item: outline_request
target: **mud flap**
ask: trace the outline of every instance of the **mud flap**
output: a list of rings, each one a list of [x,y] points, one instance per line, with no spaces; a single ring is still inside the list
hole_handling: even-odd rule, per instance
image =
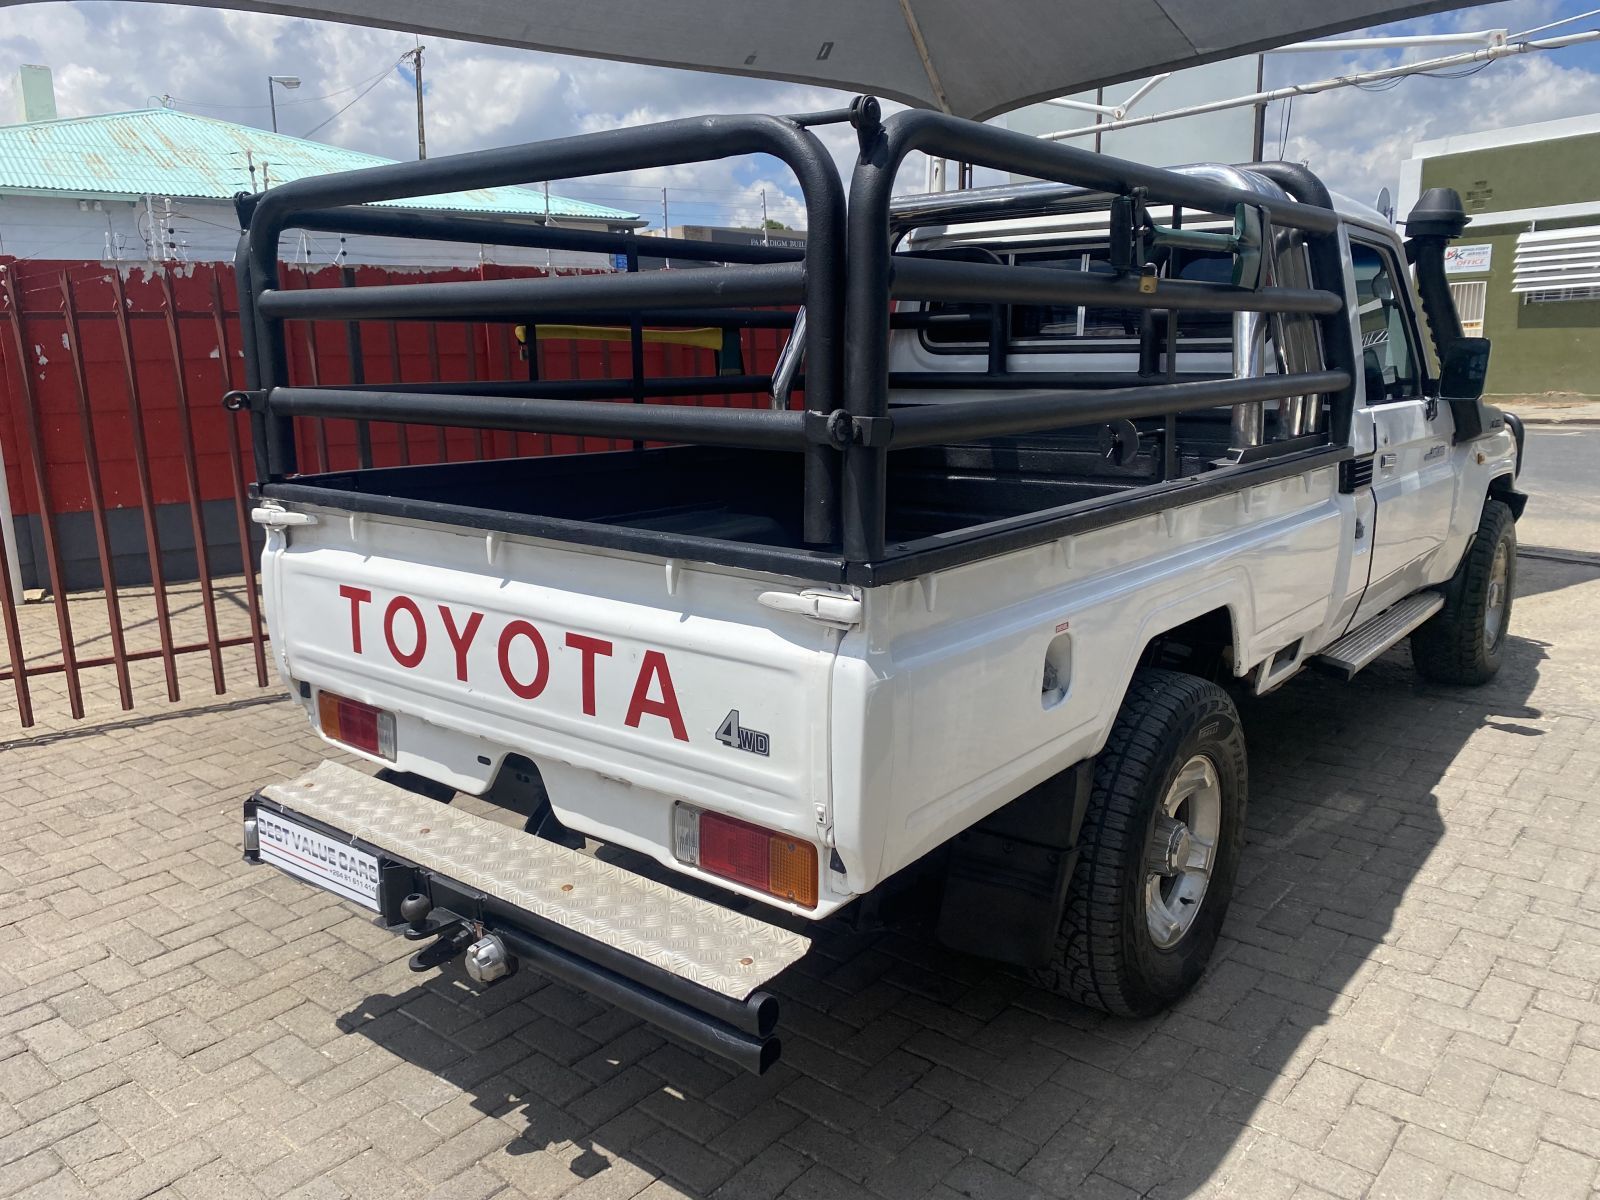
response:
[[[1067,888],[1078,858],[1077,840],[1093,781],[1094,759],[1086,760],[1047,780],[956,837],[950,847],[937,932],[939,940],[952,949],[1021,966],[1042,966],[1053,954]]]

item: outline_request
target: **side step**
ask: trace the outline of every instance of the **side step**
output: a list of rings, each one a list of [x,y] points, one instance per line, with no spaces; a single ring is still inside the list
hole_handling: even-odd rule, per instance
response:
[[[421,970],[467,952],[468,973],[477,978],[468,942],[495,940],[494,954],[522,958],[530,965],[759,1073],[778,1059],[777,1000],[759,988],[809,951],[810,939],[544,839],[446,805],[334,762],[324,762],[305,777],[265,787],[245,803],[245,855],[377,911],[381,923],[413,940],[436,938],[412,963]]]
[[[1347,633],[1311,659],[1316,665],[1341,674],[1348,680],[1438,612],[1444,604],[1443,594],[1428,589],[1410,596]]]

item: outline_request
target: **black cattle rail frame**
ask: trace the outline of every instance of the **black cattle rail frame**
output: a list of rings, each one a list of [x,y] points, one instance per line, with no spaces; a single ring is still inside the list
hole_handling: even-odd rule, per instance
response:
[[[1291,199],[1127,162],[939,114],[910,110],[881,121],[876,100],[861,96],[847,109],[793,116],[709,116],[300,180],[238,201],[244,231],[237,260],[249,385],[226,402],[251,411],[261,495],[737,566],[829,582],[872,584],[902,579],[1347,458],[1355,376],[1334,214],[1326,191],[1309,172],[1284,164],[1256,165]],[[632,439],[637,454],[643,441],[793,452],[803,456],[802,547],[768,545],[385,496],[378,477],[352,488],[350,475],[298,477],[292,421],[299,416]],[[1163,416],[1218,406],[1311,396],[1328,404],[1321,433],[1190,477],[1164,477],[1146,487],[906,542],[886,541],[888,455],[897,450]],[[1296,231],[1308,247],[1312,287],[1238,286],[1151,278],[1137,267],[1108,275],[924,255],[897,249],[913,226],[1026,215],[1028,200],[961,213],[962,193],[922,198],[915,214],[891,202],[898,169],[913,150],[1062,184],[1076,207],[1127,200],[1219,215],[1253,205],[1275,231]],[[890,314],[896,300],[986,304],[1097,304],[1144,310],[1308,314],[1320,324],[1326,370],[1242,378],[1176,379],[1170,334],[1165,376],[1027,376],[1032,393],[890,408],[890,389],[1014,389],[1024,374],[1007,375],[999,318],[992,325],[987,371],[889,374],[890,326],[924,314]],[[804,251],[554,228],[363,207],[379,201],[709,160],[753,153],[773,155],[793,171],[806,205],[809,237]],[[287,321],[368,319],[627,322],[631,333],[631,376],[619,380],[288,387]],[[289,229],[612,253],[626,257],[627,273],[286,291],[278,282],[278,239]],[[796,304],[806,315],[803,411],[648,404],[669,396],[743,394],[769,382],[744,375],[654,379],[643,376],[644,325],[790,326]],[[848,122],[860,143],[847,206],[841,177],[812,126]],[[638,271],[640,255],[713,264],[690,270]]]

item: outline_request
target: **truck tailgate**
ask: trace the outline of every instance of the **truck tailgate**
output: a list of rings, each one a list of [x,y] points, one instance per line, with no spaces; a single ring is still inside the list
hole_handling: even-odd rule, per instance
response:
[[[673,802],[680,799],[816,841],[829,816],[827,741],[830,676],[839,634],[827,625],[761,604],[761,593],[799,586],[707,567],[561,546],[450,527],[309,508],[288,515],[315,523],[272,529],[263,559],[263,580],[275,653],[316,720],[316,692],[325,689],[396,714],[395,765],[476,793],[490,786],[508,754],[524,755],[537,766],[558,817],[573,828],[671,860]]]

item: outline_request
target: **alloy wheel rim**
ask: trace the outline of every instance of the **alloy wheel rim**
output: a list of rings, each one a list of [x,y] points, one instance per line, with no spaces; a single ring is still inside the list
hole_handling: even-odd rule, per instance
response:
[[[1484,615],[1484,632],[1487,649],[1494,650],[1502,636],[1508,595],[1510,557],[1505,542],[1501,541],[1497,546],[1491,568]]]
[[[1193,755],[1177,772],[1153,821],[1146,854],[1145,909],[1149,935],[1158,948],[1165,950],[1175,947],[1189,933],[1202,906],[1214,870],[1221,825],[1222,803],[1220,779],[1214,763],[1205,755]]]

